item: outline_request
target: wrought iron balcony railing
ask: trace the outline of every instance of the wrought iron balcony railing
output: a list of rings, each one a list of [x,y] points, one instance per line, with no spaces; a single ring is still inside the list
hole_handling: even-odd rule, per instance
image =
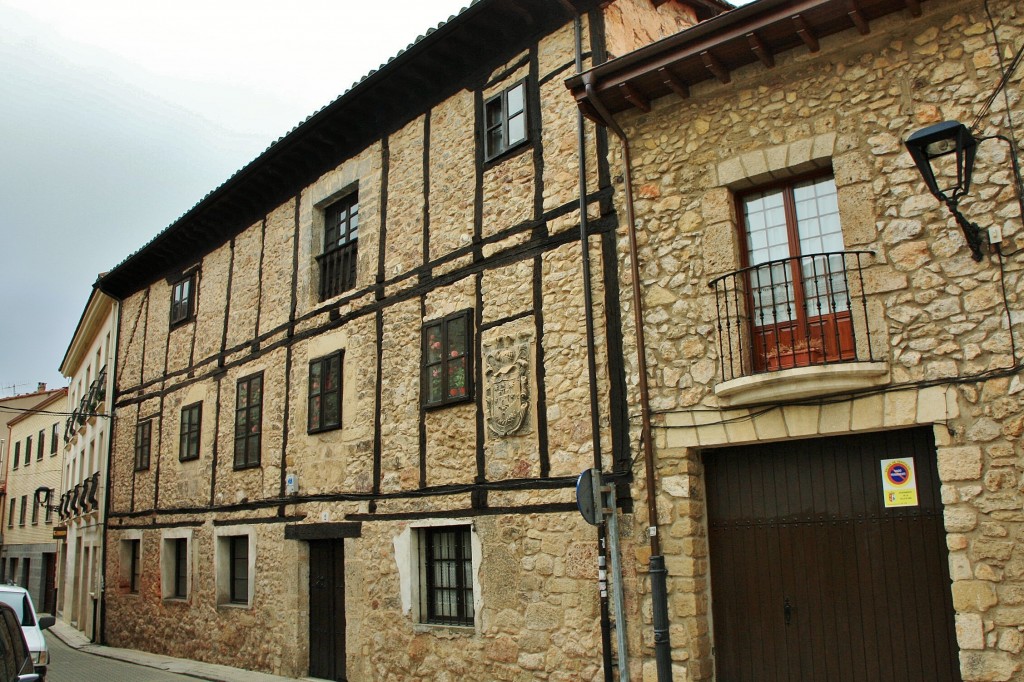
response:
[[[320,300],[322,301],[335,296],[354,287],[356,278],[357,242],[353,241],[315,257],[320,267]]]
[[[715,290],[719,354],[723,381],[770,371],[843,362],[874,361],[863,281],[863,260],[871,251],[845,251],[812,254],[774,260],[750,266],[711,280],[708,285]]]
[[[106,366],[104,366],[83,396],[78,406],[66,420],[64,436],[64,441],[68,442],[73,436],[77,429],[84,425],[90,416],[94,415],[106,396]]]

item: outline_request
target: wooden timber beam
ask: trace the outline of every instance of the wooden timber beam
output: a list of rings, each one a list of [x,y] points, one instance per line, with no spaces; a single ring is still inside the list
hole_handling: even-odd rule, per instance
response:
[[[721,61],[708,51],[702,51],[700,56],[705,66],[721,83],[726,84],[730,82],[731,78],[730,74]]]
[[[663,82],[667,86],[678,96],[685,99],[690,96],[689,85],[666,67],[660,67],[657,71]]]
[[[649,100],[645,97],[633,86],[627,82],[620,84],[619,89],[625,100],[629,102],[635,107],[647,114],[651,109]]]
[[[746,34],[749,45],[754,53],[767,68],[773,68],[775,64],[773,55],[761,39],[753,32]]]
[[[811,52],[818,52],[820,48],[819,42],[817,38],[811,30],[806,21],[802,15],[797,14],[791,18],[795,26],[798,35],[802,40]]]
[[[857,28],[861,35],[867,35],[870,31],[870,27],[858,4],[857,0],[849,0],[850,11],[848,11],[848,15],[853,23]]]

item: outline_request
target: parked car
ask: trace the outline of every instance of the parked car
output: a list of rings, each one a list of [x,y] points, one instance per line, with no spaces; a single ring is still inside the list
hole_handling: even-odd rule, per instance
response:
[[[37,615],[29,593],[25,588],[14,585],[0,585],[0,601],[13,609],[19,621],[34,664],[35,672],[41,681],[45,680],[47,668],[49,661],[49,654],[43,631],[55,625],[55,617],[49,614]]]
[[[35,682],[39,680],[39,676],[34,673],[34,663],[22,630],[19,618],[14,609],[5,603],[0,602],[0,682]]]

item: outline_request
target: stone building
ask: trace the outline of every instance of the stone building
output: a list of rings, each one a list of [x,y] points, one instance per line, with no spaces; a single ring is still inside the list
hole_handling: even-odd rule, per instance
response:
[[[67,532],[59,557],[59,595],[57,616],[96,642],[102,615],[102,566],[110,425],[109,395],[113,394],[112,354],[116,340],[114,336],[117,306],[115,301],[95,288],[90,296],[59,370],[69,381],[67,416],[63,423],[61,448],[63,455],[61,484],[57,493],[60,519]]]
[[[634,199],[656,475],[656,519],[646,515],[644,485],[636,485],[635,534],[652,524],[664,538],[675,680],[1024,680],[1024,445],[1024,386],[1020,375],[1024,351],[1021,206],[1007,143],[995,138],[979,142],[972,187],[959,206],[982,229],[1002,232],[974,258],[956,221],[927,190],[903,143],[914,131],[943,120],[961,120],[981,136],[1024,138],[1021,71],[998,84],[1024,43],[1024,14],[1018,1],[862,2],[760,0],[584,72],[567,83],[585,114],[617,134],[611,145],[620,217]],[[625,334],[627,376],[637,375],[636,335]],[[630,389],[630,404],[641,410],[642,396]]]
[[[578,473],[595,465],[628,481],[631,457],[626,365],[622,357],[616,212],[604,131],[582,121],[562,82],[577,70],[659,39],[725,9],[716,1],[481,0],[424,37],[287,135],[99,281],[99,288],[119,302],[106,576],[106,642],[283,674],[342,680],[579,680],[612,674],[598,583],[598,534],[576,511],[574,488]],[[626,567],[626,608],[638,614],[636,572]],[[635,555],[634,539],[623,537],[626,556]]]
[[[56,582],[57,544],[53,536],[56,514],[45,498],[36,499],[38,488],[53,490],[59,488],[61,464],[60,428],[67,389],[47,390],[42,384],[33,405],[8,421],[7,441],[10,445],[8,460],[4,463],[7,470],[4,513],[5,529],[0,558],[4,579],[23,586],[29,591],[38,610],[53,613],[56,606],[57,586]]]

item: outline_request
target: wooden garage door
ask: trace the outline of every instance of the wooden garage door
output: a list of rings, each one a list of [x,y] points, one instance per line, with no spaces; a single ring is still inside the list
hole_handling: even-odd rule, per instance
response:
[[[942,512],[931,428],[705,451],[716,675],[718,682],[802,682],[960,680]],[[883,501],[881,460],[912,457],[917,479],[919,506],[886,508]]]

